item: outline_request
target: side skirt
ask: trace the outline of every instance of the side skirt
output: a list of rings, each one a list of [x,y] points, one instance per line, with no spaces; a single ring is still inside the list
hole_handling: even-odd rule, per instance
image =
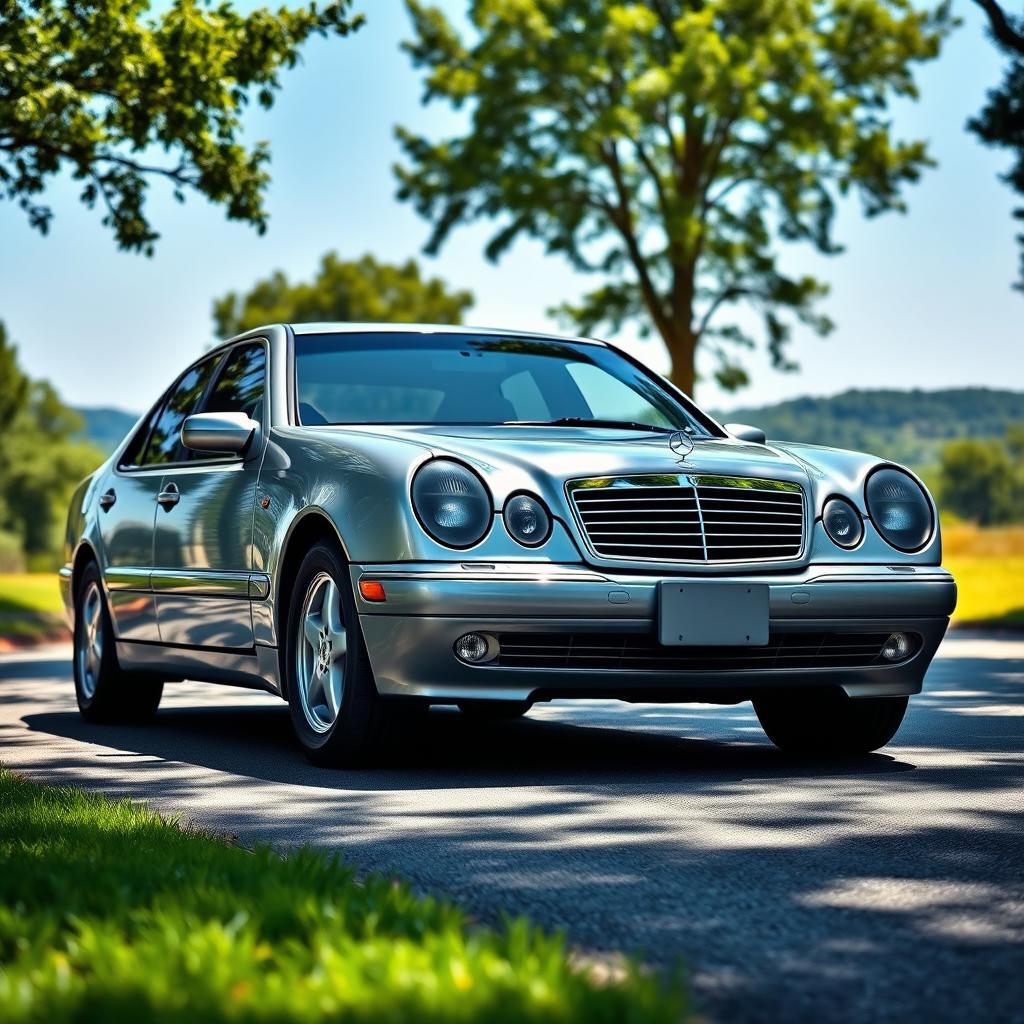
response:
[[[187,646],[120,640],[115,645],[120,666],[130,671],[139,671],[198,681],[219,683],[266,691],[281,697],[277,648],[259,645],[249,650],[201,649]]]

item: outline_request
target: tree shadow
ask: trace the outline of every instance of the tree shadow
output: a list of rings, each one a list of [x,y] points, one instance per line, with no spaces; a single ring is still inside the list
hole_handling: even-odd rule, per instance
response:
[[[1023,914],[1024,659],[965,656],[938,660],[888,753],[804,762],[781,756],[764,738],[748,704],[726,709],[588,701],[540,707],[526,720],[486,724],[440,708],[424,718],[403,745],[370,770],[328,772],[305,763],[294,744],[285,707],[231,705],[222,690],[214,707],[167,707],[146,727],[95,727],[64,710],[29,714],[23,721],[33,731],[94,746],[70,746],[48,759],[62,781],[95,784],[99,762],[105,791],[180,807],[214,828],[285,844],[308,841],[343,850],[365,868],[399,872],[421,889],[448,893],[489,922],[510,909],[569,932],[572,942],[595,954],[635,951],[656,966],[687,960],[702,1012],[715,1021],[1017,1020],[1024,999]]]

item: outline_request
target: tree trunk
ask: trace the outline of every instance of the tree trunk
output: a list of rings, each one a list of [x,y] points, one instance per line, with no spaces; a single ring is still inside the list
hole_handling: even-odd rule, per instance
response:
[[[694,303],[696,292],[696,254],[691,252],[674,262],[671,288],[668,305],[668,316],[660,331],[671,360],[670,380],[691,399],[695,393],[696,377],[695,358],[699,337],[694,328]]]
[[[685,322],[676,322],[671,325],[672,331],[669,336],[662,336],[671,359],[671,370],[668,375],[670,380],[688,396],[694,397],[696,378],[695,356],[698,340],[688,317]]]

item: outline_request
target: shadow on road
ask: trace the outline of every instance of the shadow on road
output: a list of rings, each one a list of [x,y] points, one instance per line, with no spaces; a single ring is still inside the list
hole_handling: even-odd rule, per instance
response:
[[[479,723],[446,709],[430,712],[412,737],[371,770],[329,772],[308,765],[294,745],[286,708],[229,706],[198,708],[167,707],[146,727],[93,727],[71,712],[43,711],[24,716],[30,730],[102,746],[116,769],[114,788],[136,798],[155,786],[175,807],[200,805],[211,777],[190,772],[193,765],[226,773],[215,781],[229,811],[213,823],[277,842],[314,841],[345,849],[367,867],[398,871],[425,889],[448,892],[487,920],[511,907],[549,926],[567,927],[573,940],[593,952],[636,951],[655,964],[688,960],[701,1007],[713,1021],[1015,1020],[1024,1001],[1024,867],[1020,792],[1024,776],[1024,660],[959,657],[937,662],[889,753],[802,763],[782,756],[764,739],[748,705],[728,709],[595,703],[509,723]],[[48,761],[68,779],[96,772],[97,756],[69,749]],[[34,673],[40,678],[66,672],[65,663],[46,663]]]

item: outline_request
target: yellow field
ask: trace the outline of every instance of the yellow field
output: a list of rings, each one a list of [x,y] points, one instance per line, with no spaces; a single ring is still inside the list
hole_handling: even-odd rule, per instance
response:
[[[1024,525],[983,529],[967,524],[944,527],[943,533],[944,563],[956,576],[959,592],[958,607],[953,619],[958,625],[987,624],[1024,628]],[[63,622],[56,573],[0,574],[0,638],[53,633]]]
[[[956,577],[958,585],[958,606],[953,620],[959,624],[983,623],[1024,627],[1024,526],[981,528],[968,524],[943,528],[943,562]]]

